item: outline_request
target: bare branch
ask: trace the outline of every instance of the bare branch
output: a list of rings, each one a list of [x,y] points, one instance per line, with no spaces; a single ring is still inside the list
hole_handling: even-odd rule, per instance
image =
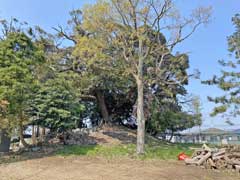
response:
[[[156,17],[153,22],[152,25],[152,27],[155,27],[156,23],[158,27],[158,32],[160,29],[160,21],[163,16],[166,15],[167,12],[172,8],[171,4],[171,0],[165,0],[165,1],[160,11],[160,13],[157,9],[154,3],[153,2],[152,0],[150,3],[150,4],[154,11],[156,15]]]
[[[127,17],[125,16],[121,9],[122,8],[118,6],[118,0],[116,4],[113,0],[110,2],[112,2],[117,11],[121,17],[122,21],[125,26],[130,26],[130,24]]]
[[[171,44],[170,44],[166,47],[170,47],[171,52],[175,46],[185,40],[191,36],[202,23],[203,22],[199,22],[193,26],[192,30],[186,35],[183,37],[182,36],[182,32],[184,27],[190,23],[188,22],[184,24],[179,26],[178,33],[176,40]]]
[[[80,99],[82,100],[89,101],[95,101],[96,99],[96,97],[91,95],[80,95]]]
[[[62,36],[71,41],[75,44],[77,44],[77,42],[74,38],[70,36],[65,32],[61,26],[58,26],[58,28],[53,27],[54,30],[58,32],[60,36]]]
[[[130,14],[132,18],[135,30],[137,31],[138,26],[137,25],[137,16],[136,11],[137,1],[134,5],[132,1],[133,0],[128,0],[131,6],[132,12]]]

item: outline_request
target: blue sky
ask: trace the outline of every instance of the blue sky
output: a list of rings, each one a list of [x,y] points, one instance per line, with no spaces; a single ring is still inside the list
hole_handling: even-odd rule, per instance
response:
[[[228,59],[228,55],[226,37],[232,34],[234,30],[230,19],[237,13],[240,13],[240,0],[175,0],[177,7],[185,14],[190,13],[190,10],[198,6],[212,6],[213,10],[212,19],[211,23],[205,27],[201,27],[192,37],[177,47],[180,52],[189,52],[190,60],[190,72],[196,69],[200,70],[202,79],[208,79],[214,74],[218,74],[221,68],[217,62],[220,59]],[[0,19],[14,17],[22,21],[26,21],[31,25],[39,25],[47,31],[52,31],[52,27],[59,25],[64,25],[68,19],[68,12],[73,9],[82,7],[85,3],[93,3],[95,0],[20,0],[0,0]],[[204,122],[203,128],[212,127],[229,128],[221,117],[210,118],[208,114],[209,114],[214,106],[215,105],[207,101],[207,96],[213,96],[221,94],[222,92],[216,88],[203,85],[197,80],[191,80],[190,84],[187,88],[189,92],[200,96],[202,101]],[[236,124],[235,128],[240,127],[240,123],[239,118],[235,120]]]

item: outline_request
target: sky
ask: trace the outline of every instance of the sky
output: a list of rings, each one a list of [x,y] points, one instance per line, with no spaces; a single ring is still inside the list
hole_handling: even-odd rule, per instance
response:
[[[211,78],[215,74],[219,74],[221,66],[218,65],[217,61],[221,59],[227,60],[228,58],[227,44],[226,37],[230,35],[234,32],[234,28],[232,24],[231,19],[236,13],[240,13],[240,0],[175,0],[176,5],[183,14],[190,14],[191,10],[199,6],[212,6],[213,10],[211,21],[207,26],[203,26],[196,31],[191,38],[188,39],[176,48],[181,52],[188,52],[190,59],[190,67],[189,72],[193,72],[197,68],[201,73],[201,79],[204,80]],[[14,17],[22,21],[27,21],[31,26],[38,25],[49,32],[53,31],[52,28],[58,25],[65,25],[69,17],[69,11],[74,9],[83,7],[84,4],[92,3],[96,0],[20,0],[0,0],[0,19],[7,19]],[[225,123],[225,120],[220,116],[215,117],[213,118],[208,116],[215,105],[207,101],[207,96],[215,96],[223,94],[217,87],[202,85],[199,80],[191,79],[189,84],[187,87],[189,93],[200,96],[201,100],[203,117],[203,124],[202,128],[217,127],[217,128],[228,129],[240,128],[240,118],[234,119],[235,126],[231,127]]]

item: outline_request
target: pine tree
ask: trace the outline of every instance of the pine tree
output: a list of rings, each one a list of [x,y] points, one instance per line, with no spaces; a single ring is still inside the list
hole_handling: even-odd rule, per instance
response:
[[[220,76],[214,76],[211,80],[203,81],[204,84],[212,85],[216,85],[217,87],[225,92],[225,94],[221,96],[217,97],[208,97],[209,101],[216,103],[218,106],[214,108],[213,113],[212,111],[211,115],[214,116],[218,114],[222,114],[222,113],[226,115],[235,116],[240,115],[240,14],[236,14],[232,19],[232,21],[234,25],[236,30],[235,31],[232,35],[227,38],[228,44],[228,51],[230,52],[230,56],[232,60],[227,61],[221,60],[219,61],[220,65],[226,70],[222,70]]]

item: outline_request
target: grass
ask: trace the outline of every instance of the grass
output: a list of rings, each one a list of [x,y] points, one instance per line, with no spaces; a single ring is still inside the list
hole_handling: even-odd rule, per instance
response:
[[[194,152],[188,147],[196,147],[196,145],[190,144],[164,144],[156,146],[149,146],[147,145],[145,150],[145,154],[141,156],[140,157],[136,155],[136,145],[132,144],[127,145],[107,146],[95,145],[97,146],[67,146],[57,152],[56,154],[62,156],[68,156],[72,155],[83,156],[99,156],[107,158],[122,157],[138,158],[143,159],[153,159],[172,160],[177,159],[178,154],[182,152],[187,153],[185,154],[190,155]]]

